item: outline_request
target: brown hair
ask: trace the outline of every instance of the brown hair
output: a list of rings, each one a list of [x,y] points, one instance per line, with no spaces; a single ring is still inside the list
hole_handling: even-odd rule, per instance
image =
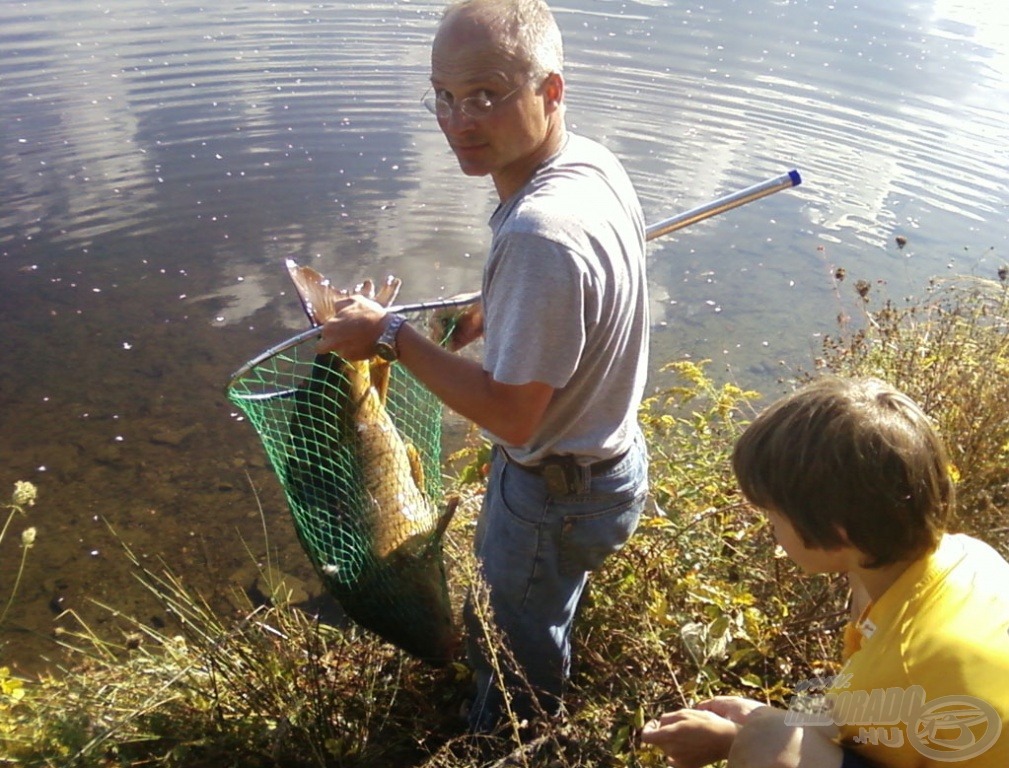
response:
[[[777,511],[791,522],[806,546],[830,550],[849,543],[866,555],[865,567],[876,567],[925,554],[936,546],[953,506],[955,496],[946,449],[927,416],[911,398],[879,380],[823,377],[772,404],[751,423],[736,444],[731,461],[744,497],[756,506]]]

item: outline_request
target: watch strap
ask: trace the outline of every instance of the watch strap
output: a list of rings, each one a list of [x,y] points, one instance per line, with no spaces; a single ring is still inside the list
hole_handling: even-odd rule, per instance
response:
[[[406,316],[396,313],[392,313],[384,329],[380,335],[376,343],[376,354],[380,357],[390,362],[395,361],[399,356],[397,341],[398,334],[402,326],[406,321]]]

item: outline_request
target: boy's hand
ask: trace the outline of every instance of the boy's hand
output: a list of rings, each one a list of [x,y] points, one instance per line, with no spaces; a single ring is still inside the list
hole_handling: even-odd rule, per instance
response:
[[[685,709],[663,714],[660,718],[647,723],[642,730],[641,741],[661,749],[675,768],[699,768],[727,758],[733,742],[740,726],[731,720],[713,712],[699,709]]]
[[[752,711],[768,705],[758,701],[737,696],[720,696],[697,703],[696,709],[713,713],[729,720],[738,725],[742,725]]]

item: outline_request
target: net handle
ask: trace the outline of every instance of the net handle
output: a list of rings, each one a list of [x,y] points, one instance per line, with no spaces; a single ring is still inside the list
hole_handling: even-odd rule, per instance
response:
[[[803,182],[798,170],[792,169],[786,173],[766,180],[718,198],[712,201],[653,224],[646,227],[646,240],[650,241],[700,221],[785,189],[795,187]]]
[[[650,241],[703,220],[782,190],[801,184],[802,180],[798,171],[794,169],[786,173],[755,184],[646,227],[646,241]],[[231,388],[237,380],[261,363],[320,334],[320,326],[314,326],[266,350],[235,371],[229,379],[227,389]],[[465,306],[480,300],[480,293],[476,292],[461,298],[440,299],[388,307],[389,312],[407,313],[427,310]]]
[[[230,389],[235,383],[239,379],[258,365],[271,358],[319,335],[321,331],[321,326],[313,326],[264,351],[246,363],[232,374],[226,388]],[[460,298],[437,299],[421,302],[391,306],[387,308],[387,312],[400,313],[410,313],[436,309],[460,307],[475,303],[481,295],[477,292]]]

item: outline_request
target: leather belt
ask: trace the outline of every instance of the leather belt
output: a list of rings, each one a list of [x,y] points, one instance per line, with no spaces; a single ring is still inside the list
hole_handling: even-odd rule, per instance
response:
[[[575,455],[557,455],[545,457],[540,463],[532,465],[522,464],[513,459],[506,450],[502,449],[508,462],[526,472],[545,478],[548,492],[553,496],[564,496],[587,492],[586,482],[591,480],[591,477],[605,472],[617,465],[626,456],[627,452],[586,465],[579,464]]]
[[[505,455],[511,463],[533,474],[542,476],[548,467],[559,465],[577,470],[585,466],[594,474],[599,474],[613,468],[626,456],[626,452],[610,458],[604,459],[585,465],[579,464],[575,455],[558,455],[545,457],[540,463],[533,465],[522,464],[516,461],[505,450]]]

